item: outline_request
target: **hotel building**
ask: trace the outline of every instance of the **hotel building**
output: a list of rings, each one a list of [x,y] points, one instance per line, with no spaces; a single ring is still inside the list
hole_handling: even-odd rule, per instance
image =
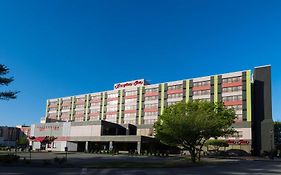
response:
[[[237,117],[233,126],[238,132],[238,134],[226,137],[232,148],[240,148],[249,151],[254,151],[258,154],[269,149],[268,131],[272,128],[271,99],[271,66],[255,67],[253,74],[248,70],[228,73],[188,79],[155,84],[150,84],[143,79],[114,84],[113,90],[52,99],[47,100],[46,108],[46,112],[44,120],[46,124],[33,125],[33,136],[44,136],[37,133],[39,132],[46,132],[47,125],[51,125],[57,122],[66,122],[60,125],[69,125],[69,130],[68,135],[63,137],[65,142],[76,142],[79,135],[87,136],[83,139],[91,139],[91,135],[85,134],[92,132],[90,128],[82,128],[82,126],[89,126],[101,122],[112,123],[127,128],[131,126],[135,127],[136,137],[154,137],[153,124],[163,112],[164,108],[175,103],[182,101],[188,102],[194,100],[204,100],[214,102],[222,101],[227,108],[234,108]],[[77,126],[81,126],[80,130],[76,128],[74,136],[71,135],[72,131],[72,126]],[[89,140],[78,139],[80,141],[85,141],[86,147]],[[99,138],[91,141],[97,141],[101,138]],[[100,132],[96,137],[101,136]],[[61,136],[57,135],[58,139]],[[128,136],[124,136],[124,139]]]

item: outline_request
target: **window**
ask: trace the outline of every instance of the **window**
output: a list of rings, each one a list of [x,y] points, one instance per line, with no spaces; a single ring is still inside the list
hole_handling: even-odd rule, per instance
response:
[[[125,103],[136,103],[137,102],[137,98],[134,98],[130,99],[125,99]]]
[[[150,97],[145,97],[145,101],[147,101],[158,100],[159,97],[157,96],[148,96]]]
[[[172,85],[168,86],[168,90],[174,90],[183,89],[183,85],[181,84],[177,85]]]
[[[109,118],[115,118],[116,116],[116,114],[107,114],[106,117]]]
[[[158,112],[145,112],[144,115],[147,116],[158,116]]]
[[[76,97],[76,101],[85,101],[85,98],[83,97]]]
[[[241,101],[242,99],[242,95],[237,95],[235,96],[229,96],[223,97],[223,101]]]
[[[225,78],[221,81],[223,81],[223,83],[229,83],[242,81],[242,77],[240,76],[236,77]]]
[[[80,111],[75,111],[75,114],[84,114],[84,111],[82,110]]]
[[[175,104],[179,102],[168,102],[167,105],[170,106]]]
[[[153,124],[158,120],[156,119],[145,119],[144,122],[144,124]]]
[[[100,106],[102,104],[99,102],[95,102],[90,104],[92,105],[90,106]]]
[[[63,117],[64,116],[69,116],[69,112],[62,112],[61,116]]]
[[[101,95],[91,95],[91,99],[101,99]]]
[[[91,109],[90,111],[91,113],[95,113],[100,112],[100,109]]]
[[[63,104],[68,104],[72,102],[69,100],[65,100],[64,99]]]
[[[233,108],[235,110],[242,110],[242,105],[231,105],[226,107],[229,109]]]
[[[156,104],[145,104],[145,108],[158,108],[158,103],[154,103]]]
[[[210,85],[210,80],[207,81],[195,82],[193,84],[194,87],[199,86],[206,86]]]
[[[113,94],[109,94],[108,93],[107,98],[117,98],[118,97],[118,93],[114,93]]]
[[[147,88],[149,89],[145,89],[146,94],[147,93],[154,92],[159,92],[159,89],[157,88]]]
[[[129,118],[133,117],[136,117],[136,114],[134,113],[127,113],[123,115],[125,116],[123,117],[131,117]]]
[[[222,89],[224,93],[225,92],[232,92],[241,91],[242,90],[242,86],[236,86],[234,87],[227,87]]]
[[[125,106],[125,110],[133,110],[137,109],[137,106],[135,105],[130,105],[128,106],[129,105]]]
[[[136,124],[136,120],[124,120],[124,124]]]
[[[117,105],[118,104],[118,100],[113,100],[115,101],[109,101],[108,100],[107,105]]]
[[[84,108],[84,105],[76,105],[76,108]]]
[[[110,112],[117,111],[117,106],[113,106],[115,107],[107,107],[107,111]]]
[[[202,95],[209,95],[210,94],[210,90],[201,90],[197,91],[193,91],[193,95],[197,96]]]
[[[50,112],[57,111],[57,108],[49,108],[49,110]]]
[[[70,107],[68,106],[64,106],[63,105],[62,110],[70,109]]]
[[[126,96],[137,95],[139,93],[135,90],[133,91],[126,91],[125,94]]]
[[[50,105],[57,105],[57,101],[53,101],[55,102],[50,102]]]
[[[182,93],[178,93],[176,94],[168,94],[168,98],[182,98],[183,96],[183,94]]]

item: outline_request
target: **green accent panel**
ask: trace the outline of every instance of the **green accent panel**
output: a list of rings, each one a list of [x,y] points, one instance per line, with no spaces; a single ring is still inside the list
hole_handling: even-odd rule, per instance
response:
[[[186,80],[186,92],[185,97],[186,95],[186,100],[185,100],[187,104],[189,101],[189,94],[190,96],[189,90],[190,84],[190,80]]]
[[[214,102],[218,102],[218,77],[216,74],[214,77]]]
[[[48,101],[47,99],[46,103],[45,116],[46,119],[48,115],[48,113],[49,99]]]
[[[86,96],[86,102],[85,115],[85,121],[89,120],[88,119],[89,107],[89,101],[90,97],[89,99],[90,95],[88,93]]]
[[[123,103],[122,105],[123,99],[123,90],[119,90],[120,97],[119,100],[119,110],[118,123],[121,124],[122,120],[122,109]]]
[[[75,98],[73,95],[71,98],[71,106],[72,104],[71,108],[71,112],[70,116],[71,120],[74,120],[74,108],[75,102]]]
[[[58,107],[57,111],[58,109],[57,114],[57,120],[60,120],[61,108],[61,98],[59,98],[58,101]]]
[[[161,85],[161,101],[160,105],[161,105],[160,111],[160,115],[162,115],[164,110],[164,106],[165,98],[164,100],[165,96],[165,85],[163,82]]]
[[[102,92],[102,106],[101,117],[100,117],[102,121],[104,118],[104,112],[105,98],[105,92]]]
[[[252,117],[251,114],[252,116],[251,110],[252,112],[251,107],[251,72],[249,69],[246,73],[246,96],[247,112],[247,121],[251,121]]]
[[[141,125],[142,123],[142,119],[141,121],[142,117],[141,119],[142,115],[142,100],[143,96],[142,98],[143,94],[143,87],[140,87],[139,90],[139,102],[138,117],[138,124]]]

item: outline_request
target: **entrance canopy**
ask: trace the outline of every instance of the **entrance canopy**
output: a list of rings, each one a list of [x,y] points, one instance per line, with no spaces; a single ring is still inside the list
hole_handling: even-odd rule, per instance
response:
[[[44,141],[46,137],[36,137],[36,138],[32,140],[35,142],[43,142]]]

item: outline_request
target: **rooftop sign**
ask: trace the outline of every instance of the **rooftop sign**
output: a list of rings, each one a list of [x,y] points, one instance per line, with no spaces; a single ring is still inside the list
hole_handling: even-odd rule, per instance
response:
[[[115,90],[120,89],[122,89],[130,87],[138,87],[143,86],[147,84],[145,80],[143,79],[139,79],[141,80],[135,80],[126,82],[118,83],[114,84],[114,88]]]

